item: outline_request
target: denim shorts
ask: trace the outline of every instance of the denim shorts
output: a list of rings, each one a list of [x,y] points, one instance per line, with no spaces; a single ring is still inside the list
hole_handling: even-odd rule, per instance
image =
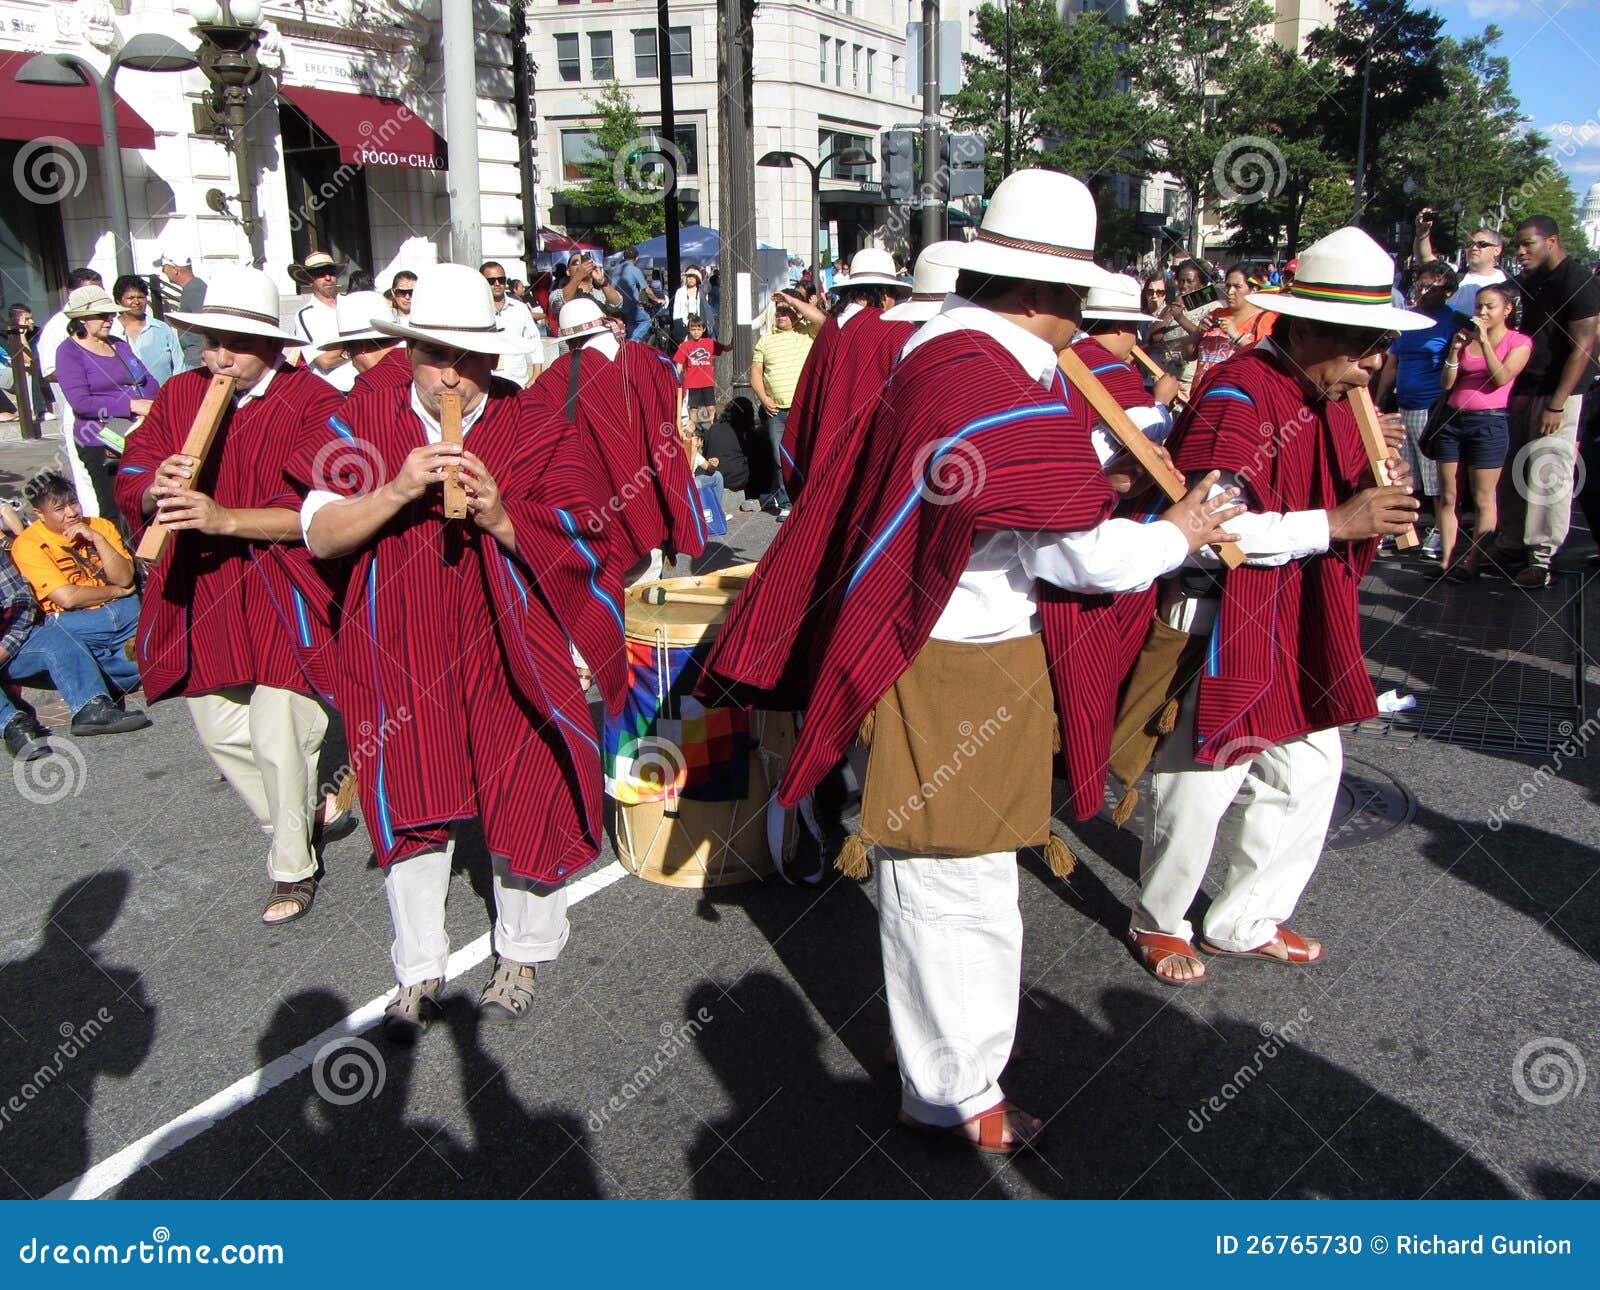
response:
[[[1474,469],[1496,469],[1505,467],[1509,448],[1509,433],[1507,415],[1504,410],[1465,410],[1453,409],[1448,421],[1439,432],[1432,455],[1439,462],[1461,462]]]

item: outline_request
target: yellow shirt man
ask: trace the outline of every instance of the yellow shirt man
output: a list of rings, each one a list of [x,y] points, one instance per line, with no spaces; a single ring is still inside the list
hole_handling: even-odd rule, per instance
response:
[[[759,368],[759,381],[766,392],[778,409],[785,410],[791,406],[802,370],[813,343],[813,338],[804,332],[790,328],[769,331],[759,339],[754,349],[753,366]]]
[[[54,532],[39,521],[34,521],[13,543],[12,556],[19,570],[28,581],[41,605],[47,612],[56,613],[64,607],[52,594],[63,587],[107,587],[112,585],[107,577],[100,545],[87,535],[80,541],[72,541],[63,533]],[[101,516],[81,520],[83,526],[92,530],[123,560],[132,560],[115,525]]]

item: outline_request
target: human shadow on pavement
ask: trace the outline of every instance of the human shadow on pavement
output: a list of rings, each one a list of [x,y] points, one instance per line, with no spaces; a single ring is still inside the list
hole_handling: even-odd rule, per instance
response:
[[[143,1064],[153,1045],[155,1010],[146,999],[137,970],[104,962],[97,945],[117,921],[130,890],[130,877],[124,870],[111,870],[74,882],[58,895],[45,919],[40,947],[29,956],[0,965],[0,1123],[0,1194],[12,1198],[40,1196],[81,1174],[91,1165],[91,1141],[108,1135],[91,1131],[97,1082],[102,1076],[129,1077]]]
[[[583,1128],[577,1118],[532,1116],[508,1093],[498,1066],[478,1045],[476,1012],[464,997],[446,992],[445,1013],[415,1047],[391,1045],[375,1031],[321,1042],[310,1070],[297,1070],[268,1092],[129,1179],[120,1197],[369,1198],[520,1196],[538,1179],[536,1195],[599,1196],[585,1153],[572,1149]],[[272,1062],[315,1040],[347,1015],[349,1004],[330,992],[308,989],[283,1001],[257,1045],[265,1079],[274,1078]],[[451,1036],[459,1047],[459,1080],[450,1058]]]
[[[1007,1166],[1040,1192],[1053,1197],[1156,1198],[1500,1198],[1512,1195],[1501,1178],[1464,1146],[1363,1079],[1310,1051],[1316,1035],[1315,1005],[1269,1024],[1198,1018],[1171,997],[1154,997],[1134,989],[1112,988],[1098,993],[1100,1021],[1042,990],[1031,990],[1024,1025],[1026,1061],[1014,1062],[1003,1081],[1009,1098],[1048,1121],[1048,1139],[1039,1153],[1020,1153]]]

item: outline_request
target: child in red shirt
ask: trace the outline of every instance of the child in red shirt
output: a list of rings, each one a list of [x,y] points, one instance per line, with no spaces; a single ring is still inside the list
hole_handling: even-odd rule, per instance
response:
[[[700,315],[691,313],[686,320],[687,339],[680,344],[674,358],[686,394],[691,422],[702,429],[713,420],[715,408],[715,380],[713,358],[728,351],[728,346],[706,336],[706,323]]]

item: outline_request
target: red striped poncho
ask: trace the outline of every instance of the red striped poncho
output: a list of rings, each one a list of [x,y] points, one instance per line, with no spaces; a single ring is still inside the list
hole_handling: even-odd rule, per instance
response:
[[[261,684],[308,694],[330,692],[329,587],[312,574],[310,557],[302,545],[256,541],[184,531],[172,534],[165,557],[151,569],[143,595],[137,641],[141,678],[148,700],[209,693],[229,686]],[[194,485],[226,508],[297,510],[301,500],[284,473],[289,453],[306,426],[319,426],[344,403],[338,391],[306,368],[279,366],[264,396],[229,408]],[[180,451],[211,382],[211,373],[202,369],[179,373],[163,386],[141,426],[129,438],[116,481],[117,501],[139,538],[146,524],[141,502],[161,461]]]
[[[356,376],[349,398],[374,390],[403,388],[411,385],[413,372],[405,344],[401,343],[389,351],[377,364]]]
[[[1375,541],[1334,542],[1329,552],[1276,567],[1241,566],[1228,572],[1197,700],[1196,759],[1219,767],[1248,760],[1263,748],[1302,734],[1374,717],[1376,701],[1361,649],[1357,588],[1374,558]],[[1252,508],[1270,513],[1334,507],[1374,481],[1353,415],[1346,402],[1308,401],[1275,346],[1265,343],[1215,368],[1179,421],[1167,445],[1179,469],[1190,476],[1215,468],[1235,473]]]
[[[574,362],[579,364],[575,422],[594,447],[605,504],[603,519],[616,532],[608,546],[624,570],[663,545],[690,557],[703,554],[707,536],[698,492],[678,430],[678,376],[671,360],[649,346],[625,340],[615,361],[593,349],[569,350],[548,367],[522,397],[537,425],[550,426],[566,421]]]
[[[844,433],[844,427],[859,418],[869,418],[883,393],[890,371],[906,342],[921,324],[909,321],[886,321],[878,309],[865,306],[842,325],[834,317],[826,320],[807,356],[790,409],[781,448],[785,487],[790,499],[796,501],[819,463],[830,454],[832,441]]]
[[[626,681],[617,565],[607,558],[596,470],[579,432],[568,424],[534,425],[511,383],[494,380],[483,415],[466,431],[465,446],[481,458],[498,485],[515,533],[514,557],[470,520],[445,520],[439,488],[403,508],[353,560],[337,640],[335,691],[359,777],[363,811],[380,864],[445,845],[450,823],[480,816],[489,849],[520,876],[550,882],[563,881],[596,858],[600,841],[601,761],[591,716],[571,660],[569,640],[577,645],[601,682],[609,707],[619,708]],[[378,391],[352,399],[298,445],[289,469],[301,486],[356,495],[394,477],[410,452],[429,440],[406,391]]]
[[[1106,388],[1119,405],[1125,409],[1154,407],[1154,397],[1145,388],[1143,380],[1138,371],[1128,362],[1118,359],[1095,338],[1086,334],[1071,347],[1073,351]]]
[[[1031,380],[998,342],[976,331],[963,331],[923,343],[896,367],[888,395],[871,420],[862,451],[849,468],[829,472],[827,497],[807,495],[764,556],[721,630],[708,660],[704,696],[805,712],[803,725],[778,796],[788,806],[805,796],[844,754],[863,719],[921,650],[968,561],[975,535],[996,530],[1075,532],[1094,527],[1110,514],[1113,498],[1089,439],[1090,415],[1084,402],[1069,399],[1059,377],[1053,394]],[[1099,809],[1120,670],[1107,664],[1124,656],[1125,622],[1111,612],[1113,596],[1086,597],[1040,587],[1040,614],[1069,777],[1080,819]]]

